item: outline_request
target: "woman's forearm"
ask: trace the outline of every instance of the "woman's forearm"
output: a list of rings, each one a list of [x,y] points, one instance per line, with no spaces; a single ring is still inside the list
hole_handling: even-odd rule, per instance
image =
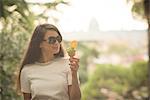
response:
[[[72,84],[70,94],[70,100],[80,100],[81,98],[81,93],[78,81],[77,73],[72,73]]]

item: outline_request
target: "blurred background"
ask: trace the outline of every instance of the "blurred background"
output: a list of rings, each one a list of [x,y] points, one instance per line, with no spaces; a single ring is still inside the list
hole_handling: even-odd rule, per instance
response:
[[[67,48],[71,40],[77,40],[78,42],[77,54],[80,58],[80,66],[79,71],[81,86],[82,96],[82,100],[145,100],[148,96],[148,58],[149,60],[148,52],[149,48],[148,47],[149,42],[148,33],[150,19],[149,16],[149,0],[81,0],[0,0],[0,72],[0,100],[23,100],[23,98],[16,93],[15,86],[16,77],[18,66],[22,57],[29,40],[34,29],[38,24],[47,23],[53,24],[57,26],[63,36],[65,49]]]

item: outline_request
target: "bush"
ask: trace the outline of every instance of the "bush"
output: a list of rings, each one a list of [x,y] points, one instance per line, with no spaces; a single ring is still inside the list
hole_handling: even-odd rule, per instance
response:
[[[106,64],[96,65],[96,68],[94,73],[90,76],[88,81],[82,88],[82,92],[83,96],[82,100],[105,100],[109,98],[115,98],[116,100],[119,99],[119,100],[123,98],[126,99],[138,99],[134,96],[134,92],[137,91],[138,91],[138,96],[141,98],[146,98],[143,96],[145,96],[149,95],[145,93],[147,93],[146,80],[147,82],[147,63],[145,62],[134,62],[129,68],[121,66],[122,65],[116,65]],[[135,88],[139,87],[138,88],[138,89]]]

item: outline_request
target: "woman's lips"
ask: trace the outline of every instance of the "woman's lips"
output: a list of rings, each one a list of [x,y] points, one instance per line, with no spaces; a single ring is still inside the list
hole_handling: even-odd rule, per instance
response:
[[[53,47],[53,49],[57,50],[59,48],[57,47]]]

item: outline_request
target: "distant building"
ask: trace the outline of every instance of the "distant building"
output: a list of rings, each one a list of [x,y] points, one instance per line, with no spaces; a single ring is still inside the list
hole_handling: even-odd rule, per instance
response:
[[[96,19],[97,18],[92,18],[89,25],[88,31],[89,33],[94,35],[95,33],[99,33],[100,32],[99,25]]]

